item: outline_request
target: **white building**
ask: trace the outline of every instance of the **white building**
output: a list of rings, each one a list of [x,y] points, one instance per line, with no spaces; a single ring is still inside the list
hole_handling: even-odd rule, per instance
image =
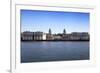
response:
[[[46,40],[46,34],[42,32],[23,32],[21,35],[21,39],[24,40]]]
[[[44,40],[46,40],[46,33],[43,33],[42,38]]]

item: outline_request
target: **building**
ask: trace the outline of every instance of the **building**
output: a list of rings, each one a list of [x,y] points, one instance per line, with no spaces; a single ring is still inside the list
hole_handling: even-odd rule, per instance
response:
[[[53,35],[55,41],[56,40],[62,40],[62,36],[58,34],[54,34],[56,35]]]
[[[33,36],[34,40],[46,40],[46,34],[42,32],[33,32]]]
[[[46,34],[46,40],[54,40],[54,36],[51,34]]]
[[[48,35],[49,33],[51,36],[52,32],[50,28],[49,31]]]
[[[71,35],[72,34],[63,34],[62,36],[62,40],[70,40],[71,38],[70,39]]]
[[[46,33],[46,40],[54,40],[54,37],[50,28],[47,35]]]
[[[66,29],[64,29],[63,32],[64,36],[66,33]]]
[[[86,32],[71,32],[73,33],[63,35],[62,38],[64,40],[89,40],[89,34]]]
[[[66,31],[64,28],[63,33],[56,34],[52,34],[51,29],[49,29],[48,33],[44,33],[39,31],[35,32],[26,31],[26,32],[21,33],[21,40],[27,40],[25,41],[30,40],[36,41],[41,40],[66,40],[64,41],[71,40],[73,41],[78,40],[89,40],[90,39],[89,36],[88,32],[77,32],[67,33],[66,35]]]
[[[21,33],[21,40],[33,40],[33,33],[28,31],[24,31],[26,32]]]
[[[80,35],[82,40],[87,40],[88,39],[89,41],[90,37],[89,39],[89,34],[85,32],[82,32],[81,35]]]
[[[38,32],[23,32],[21,35],[21,39],[24,40],[46,40],[46,34],[42,32],[36,31]]]
[[[69,36],[71,40],[89,40],[89,34],[86,32],[73,32],[73,34],[72,32],[70,36]]]

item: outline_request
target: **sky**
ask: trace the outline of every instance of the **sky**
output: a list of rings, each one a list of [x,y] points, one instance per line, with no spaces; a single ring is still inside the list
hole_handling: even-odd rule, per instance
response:
[[[48,33],[49,29],[51,29],[52,33],[62,33],[65,28],[67,33],[76,32],[89,32],[89,21],[90,17],[89,13],[75,12],[66,12],[62,11],[64,12],[58,11],[45,11],[41,10],[43,11],[37,10],[22,10],[20,11],[21,15],[21,32],[27,31],[31,31],[33,32],[37,31],[41,31],[45,33]]]

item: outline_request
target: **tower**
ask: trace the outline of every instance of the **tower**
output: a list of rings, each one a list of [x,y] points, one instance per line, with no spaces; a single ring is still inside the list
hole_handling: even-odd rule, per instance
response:
[[[64,34],[66,34],[66,30],[64,28],[63,33]]]
[[[50,27],[49,29],[49,33],[51,36],[52,33]]]

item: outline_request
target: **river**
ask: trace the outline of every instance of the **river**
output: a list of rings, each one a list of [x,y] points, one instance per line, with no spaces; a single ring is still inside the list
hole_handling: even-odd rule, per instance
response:
[[[21,42],[21,63],[36,62],[40,62],[55,61],[61,61],[76,60],[89,60],[89,42],[87,41],[81,41],[83,42],[79,41],[54,41],[56,42],[52,41],[48,41],[50,42],[46,41],[31,42],[27,41],[29,42]]]

